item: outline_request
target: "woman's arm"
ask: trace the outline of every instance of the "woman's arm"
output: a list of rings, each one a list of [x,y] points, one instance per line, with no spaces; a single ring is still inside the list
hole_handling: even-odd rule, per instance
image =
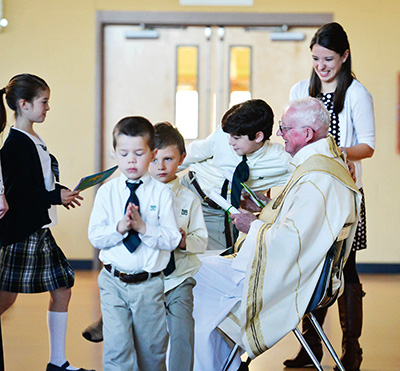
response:
[[[347,152],[347,157],[349,160],[356,161],[371,157],[374,153],[375,145],[375,126],[373,102],[371,94],[355,79],[349,89],[347,98],[350,110],[351,122],[347,125],[352,125],[354,130],[354,134],[356,138],[356,145],[345,147],[345,151]]]
[[[347,159],[351,160],[352,161],[357,161],[372,157],[374,153],[374,149],[372,149],[368,144],[362,143],[360,143],[350,147],[340,147],[341,151],[346,153],[347,155]]]

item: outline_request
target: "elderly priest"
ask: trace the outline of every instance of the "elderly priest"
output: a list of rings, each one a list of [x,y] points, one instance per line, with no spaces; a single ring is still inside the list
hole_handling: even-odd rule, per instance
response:
[[[203,265],[195,277],[197,284],[194,290],[195,346],[195,371],[221,370],[233,345],[225,341],[219,326],[253,359],[272,346],[298,325],[306,309],[320,275],[327,252],[345,225],[351,223],[355,226],[358,217],[361,197],[346,167],[343,156],[332,137],[328,136],[329,114],[322,103],[316,99],[309,97],[289,103],[284,112],[277,134],[283,138],[286,151],[293,157],[289,165],[292,175],[282,192],[263,209],[258,219],[251,213],[245,210],[232,216],[233,221],[242,234],[235,246],[239,252],[229,257],[210,256],[203,259]],[[236,371],[241,363],[238,354],[228,370]],[[356,229],[352,228],[349,239],[353,238]]]

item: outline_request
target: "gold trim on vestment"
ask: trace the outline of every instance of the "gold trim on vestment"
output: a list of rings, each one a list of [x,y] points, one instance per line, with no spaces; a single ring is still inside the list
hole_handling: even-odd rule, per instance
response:
[[[295,183],[304,175],[311,172],[323,172],[331,175],[341,181],[344,185],[358,193],[360,193],[346,167],[337,161],[329,157],[322,155],[317,154],[311,156],[301,165],[294,171],[291,178],[283,190],[275,199],[273,205],[273,209],[278,208],[283,199]]]
[[[231,312],[230,311],[227,317],[231,319],[236,325],[240,327],[240,320],[236,315]]]
[[[249,290],[248,293],[246,311],[246,321],[245,332],[246,332],[250,347],[255,355],[260,354],[269,348],[266,347],[262,331],[259,315],[263,305],[263,279],[265,272],[267,256],[267,252],[265,234],[272,224],[264,224],[259,230],[257,238],[257,242],[255,252],[255,257],[251,269],[249,286],[253,287],[253,290]]]
[[[298,305],[298,290],[300,286],[302,275],[302,273],[301,268],[299,263],[299,259],[302,249],[302,245],[301,240],[300,233],[293,220],[289,219],[286,220],[291,221],[294,227],[295,228],[296,228],[299,244],[298,245],[299,247],[297,256],[296,260],[296,264],[299,272],[298,283],[298,284],[295,290],[295,302],[296,312],[298,316],[299,321],[301,320],[301,316],[299,312]]]

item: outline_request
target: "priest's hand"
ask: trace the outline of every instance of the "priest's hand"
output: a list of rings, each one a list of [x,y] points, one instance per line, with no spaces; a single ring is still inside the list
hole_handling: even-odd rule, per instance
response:
[[[234,224],[239,231],[244,233],[248,233],[250,226],[253,221],[257,219],[252,213],[246,210],[242,209],[240,209],[241,213],[239,214],[233,214],[231,215],[231,219]]]
[[[244,191],[242,194],[242,197],[240,205],[241,208],[249,211],[254,213],[261,212],[262,208],[255,202],[248,192]],[[263,192],[255,192],[256,195],[259,200],[263,201],[265,205],[271,200],[270,198],[266,196]]]

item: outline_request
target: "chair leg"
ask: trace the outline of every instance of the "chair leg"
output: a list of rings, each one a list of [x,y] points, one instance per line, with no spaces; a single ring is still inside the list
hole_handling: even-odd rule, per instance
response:
[[[231,364],[233,360],[236,355],[236,354],[239,350],[239,346],[236,344],[235,344],[230,353],[223,367],[222,371],[227,371]]]
[[[322,345],[321,340],[308,317],[304,317],[302,321],[302,334],[306,341],[309,346],[319,362],[321,362],[323,355],[323,349]],[[305,368],[309,367],[313,365],[312,361],[305,349],[302,346],[294,358],[285,360],[283,363],[287,368]],[[314,311],[314,315],[322,326],[327,313],[327,308],[323,308]]]
[[[309,318],[315,329],[327,348],[330,353],[336,364],[338,369],[341,371],[345,371],[345,370],[340,360],[330,342],[327,337],[322,328],[312,313],[308,313],[307,315]]]
[[[321,365],[318,360],[314,354],[312,350],[306,341],[304,337],[298,328],[295,328],[293,331],[298,340],[302,346],[304,348],[314,364],[318,371],[323,371],[323,369]]]

